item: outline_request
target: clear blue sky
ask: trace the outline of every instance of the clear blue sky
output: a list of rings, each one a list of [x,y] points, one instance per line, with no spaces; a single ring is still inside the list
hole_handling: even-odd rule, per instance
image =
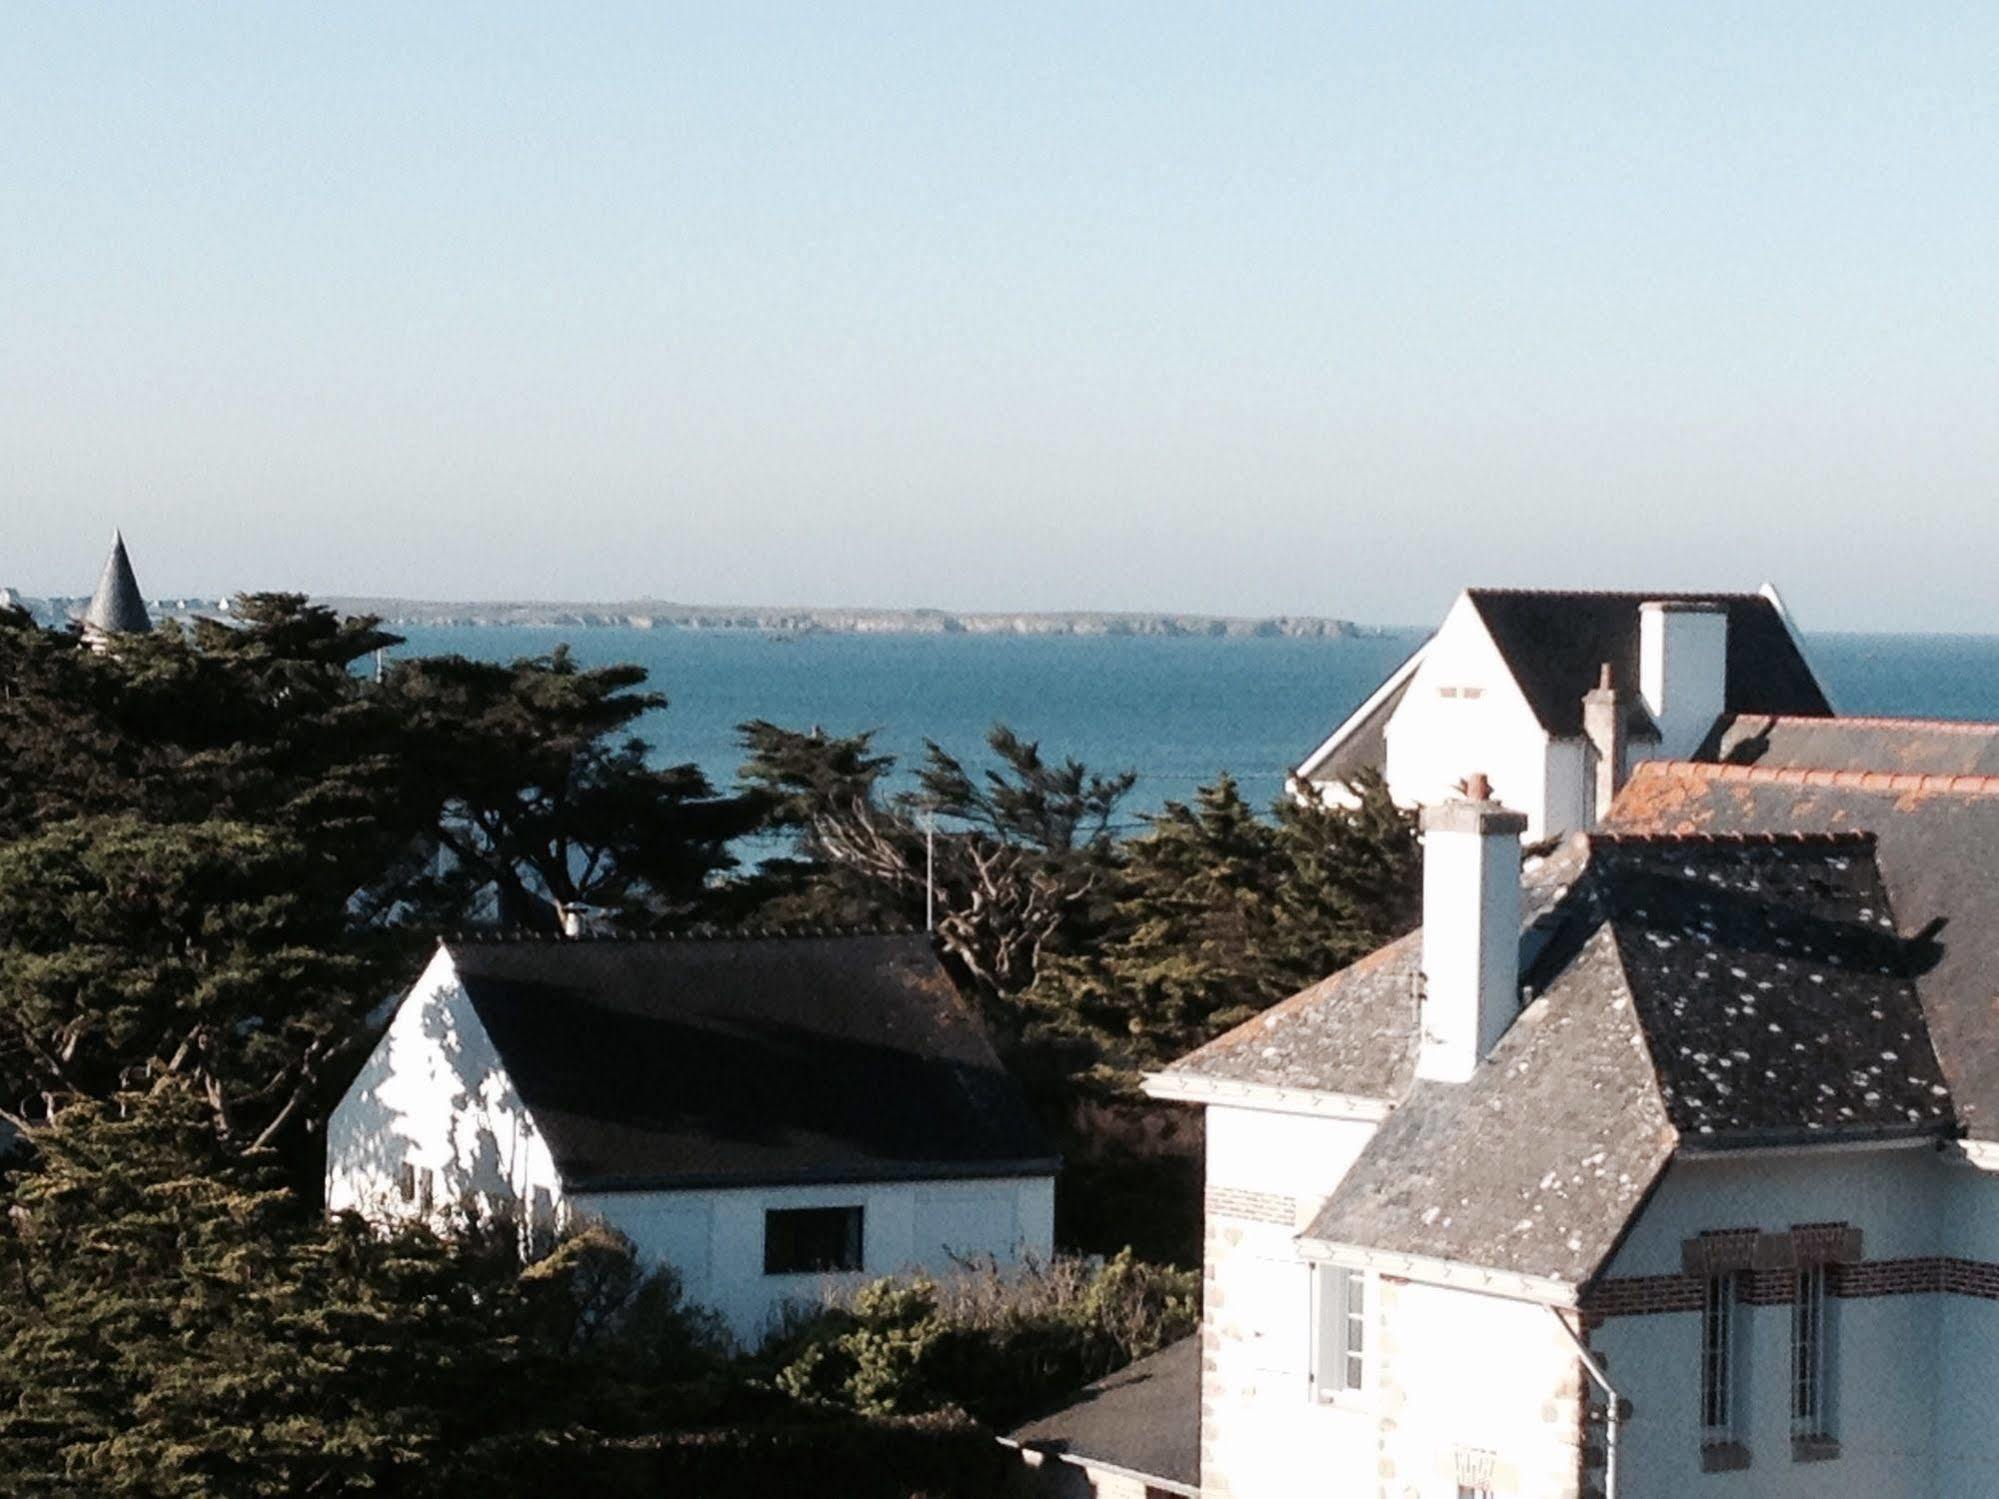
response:
[[[89,590],[111,525],[123,524],[149,592],[276,587],[421,595],[1291,611],[1428,622],[1465,582],[1642,586],[1780,583],[1807,626],[1999,630],[1999,5],[1981,3],[1089,5],[100,4],[14,0],[0,12],[0,579],[34,592]]]

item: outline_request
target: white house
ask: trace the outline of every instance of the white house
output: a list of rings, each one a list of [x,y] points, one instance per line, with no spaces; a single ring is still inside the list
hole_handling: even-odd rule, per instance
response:
[[[949,1272],[956,1258],[1051,1252],[1055,1158],[925,936],[849,935],[658,940],[604,938],[443,942],[328,1123],[327,1207],[382,1218],[507,1215],[544,1243],[565,1224],[596,1218],[626,1233],[643,1255],[678,1270],[691,1300],[718,1309],[738,1337],[753,1342],[783,1304],[905,1269]]]
[[[1717,762],[1639,765],[1601,834],[1578,835],[1516,875],[1524,817],[1481,796],[1426,812],[1424,927],[1197,1051],[1149,1080],[1154,1095],[1204,1105],[1208,1132],[1201,1492],[1242,1499],[1316,1492],[1374,1499],[1726,1495],[1965,1499],[1999,1491],[1999,979],[1999,726],[1743,717],[1720,725]]]
[[[1337,802],[1351,801],[1353,780],[1364,770],[1379,773],[1402,806],[1426,806],[1449,797],[1469,773],[1485,772],[1499,801],[1526,816],[1530,842],[1586,828],[1607,808],[1631,763],[1694,756],[1727,711],[1822,716],[1831,710],[1773,589],[1757,594],[1644,594],[1471,589],[1460,595],[1437,632],[1348,717],[1291,775],[1293,791]]]

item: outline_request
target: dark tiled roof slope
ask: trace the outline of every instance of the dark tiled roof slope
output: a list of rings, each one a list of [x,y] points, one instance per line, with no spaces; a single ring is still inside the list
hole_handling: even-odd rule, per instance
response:
[[[1942,775],[1999,775],[1999,724],[1853,717],[1817,718],[1784,718],[1758,714],[1738,714],[1721,722],[1707,752],[1698,757],[1728,764]]]
[[[1407,1092],[1414,1076],[1417,1032],[1416,982],[1421,960],[1420,930],[1392,942],[1367,957],[1270,1008],[1170,1065],[1165,1074],[1383,1100],[1397,1100]],[[1536,925],[1544,920],[1583,865],[1579,842],[1530,865],[1523,876],[1524,945],[1531,950]]]
[[[1999,778],[1879,769],[1653,764],[1640,766],[1614,806],[1609,826],[1639,832],[1873,831],[1877,839],[1877,860],[1902,938],[1924,945],[1915,984],[1959,1121],[1976,1138],[1999,1139],[1999,914]],[[1909,725],[1906,737],[1936,743],[1950,736],[1932,726]]]
[[[1676,1138],[1658,1091],[1634,1008],[1624,993],[1614,940],[1602,929],[1578,950],[1551,989],[1525,1011],[1471,1081],[1461,1084],[1419,1083],[1382,1126],[1306,1233],[1308,1238],[1581,1283],[1607,1260],[1628,1220],[1671,1155]]]
[[[1627,989],[1637,1007],[1669,1117],[1689,1144],[1770,1143],[1773,1139],[1936,1132],[1952,1125],[1947,1093],[1912,977],[1932,957],[1928,946],[1899,937],[1869,835],[1782,837],[1767,841],[1594,837],[1590,876],[1582,887],[1578,923],[1605,921],[1614,935]]]
[[[1908,970],[1923,956],[1897,937],[1867,839],[1716,840],[1595,838],[1587,872],[1562,904],[1525,977],[1540,992],[1467,1084],[1419,1083],[1377,1134],[1308,1232],[1311,1238],[1581,1283],[1599,1271],[1673,1150],[1948,1131],[1954,1121]]]
[[[1830,714],[1831,707],[1779,611],[1767,597],[1755,594],[1650,594],[1472,589],[1469,596],[1544,729],[1559,738],[1582,734],[1582,696],[1597,685],[1602,664],[1610,662],[1617,685],[1634,695],[1639,681],[1640,606],[1650,600],[1725,604],[1729,618],[1725,704],[1727,711],[1806,716]]]
[[[1061,1409],[1014,1431],[1009,1439],[1023,1447],[1053,1453],[1082,1462],[1103,1464],[1164,1481],[1191,1495],[1200,1485],[1201,1387],[1201,1339],[1197,1332],[1092,1384]]]
[[[1053,1169],[1053,1154],[928,942],[921,934],[757,939],[447,942],[466,992],[570,1186],[609,1188],[737,1181],[857,1180]]]

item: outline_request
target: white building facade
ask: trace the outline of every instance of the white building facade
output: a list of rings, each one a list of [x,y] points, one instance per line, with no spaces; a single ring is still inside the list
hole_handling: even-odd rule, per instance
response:
[[[962,1051],[945,1066],[944,1087],[964,1067],[978,1068],[1000,1118],[968,1121],[995,1136],[983,1156],[885,1158],[817,1137],[779,1162],[720,1158],[701,1148],[703,1120],[677,1118],[673,1073],[660,1076],[657,1114],[673,1122],[665,1152],[620,1140],[592,1121],[577,1122],[574,1101],[556,1096],[542,1118],[516,1078],[526,1033],[513,1015],[500,1030],[515,1041],[513,1056],[487,1023],[507,1013],[505,1004],[477,1002],[486,976],[465,973],[466,948],[440,947],[329,1121],[326,1196],[329,1212],[354,1211],[377,1221],[419,1220],[442,1230],[467,1219],[512,1221],[532,1254],[574,1225],[599,1221],[625,1234],[644,1261],[672,1266],[690,1300],[718,1311],[739,1341],[753,1345],[789,1303],[815,1303],[883,1275],[913,1270],[945,1276],[967,1259],[993,1258],[1003,1264],[1053,1252],[1054,1163],[1023,1124],[1011,1091],[959,1005],[934,987],[911,938],[823,940],[819,968],[837,978],[841,963],[871,940],[900,945],[893,957],[927,982],[913,991],[917,1006],[940,1005]],[[655,946],[670,960],[704,944],[582,943],[527,944],[542,967],[560,970],[562,954],[632,958]],[[606,1137],[647,1169],[619,1177],[583,1152],[601,1150]],[[701,1045],[700,1033],[676,1025],[661,1038],[676,1050]],[[768,1134],[785,1134],[784,1098],[745,1101],[769,1105]],[[614,1124],[626,1136],[647,1122],[626,1111]],[[865,1121],[866,1098],[836,1108]],[[470,954],[491,968],[497,943]],[[736,1134],[740,1120],[716,1120],[717,1134]],[[814,1038],[800,1033],[785,1044],[809,1049]],[[937,1120],[939,1135],[952,1135],[952,1120]],[[566,1018],[587,1029],[587,1011]]]
[[[1331,1494],[1386,1499],[1726,1495],[1966,1499],[1999,1491],[1999,1147],[1978,1028],[1958,1021],[1986,1007],[1999,893],[1999,777],[1803,767],[1671,766],[1641,770],[1611,822],[1621,835],[1574,843],[1528,870],[1516,905],[1517,965],[1497,974],[1481,960],[1493,891],[1487,861],[1444,858],[1425,890],[1425,928],[1239,1028],[1148,1081],[1152,1093],[1204,1107],[1208,1129],[1201,1485],[1208,1496]],[[1524,821],[1487,802],[1432,810],[1427,855],[1457,839],[1504,851]],[[1970,929],[1956,952],[1927,945],[1937,921]]]
[[[1774,589],[1759,594],[1671,595],[1548,593],[1475,588],[1460,595],[1433,637],[1335,730],[1291,775],[1294,792],[1348,804],[1359,772],[1376,771],[1401,806],[1424,807],[1447,800],[1473,772],[1487,775],[1497,800],[1526,817],[1530,842],[1592,827],[1632,765],[1648,759],[1685,759],[1700,751],[1725,711],[1756,711],[1792,715],[1830,712]],[[1616,711],[1592,720],[1584,701],[1604,689]]]

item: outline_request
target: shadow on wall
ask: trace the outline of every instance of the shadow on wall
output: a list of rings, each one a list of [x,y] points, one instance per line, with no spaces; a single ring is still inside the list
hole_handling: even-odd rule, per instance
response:
[[[470,1000],[461,987],[449,983],[412,996],[394,1018],[334,1113],[328,1129],[328,1205],[355,1210],[370,1218],[405,1219],[422,1215],[421,1203],[404,1196],[403,1167],[414,1165],[418,1184],[429,1169],[430,1223],[439,1228],[515,1213],[524,1187],[525,1117],[495,1050],[472,1016]]]

